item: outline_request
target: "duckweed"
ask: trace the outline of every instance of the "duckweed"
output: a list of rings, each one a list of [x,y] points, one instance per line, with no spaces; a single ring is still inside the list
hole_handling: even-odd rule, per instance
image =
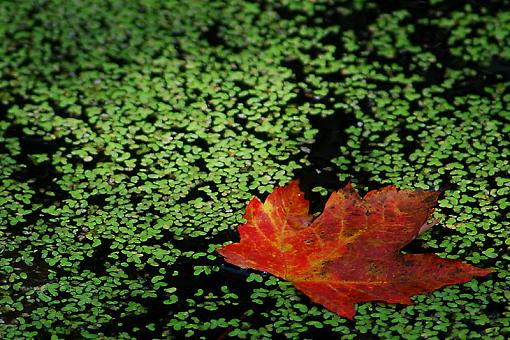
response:
[[[382,3],[374,1],[177,1],[44,1],[0,2],[0,337],[5,338],[271,338],[305,339],[327,336],[345,339],[404,337],[410,339],[507,338],[510,334],[509,210],[510,172],[509,58],[510,14],[499,1],[459,3],[443,0]],[[309,301],[289,284],[268,274],[230,267],[213,251],[218,245],[238,239],[235,229],[251,196],[263,196],[298,176],[316,212],[329,193],[350,180],[362,192],[390,183],[402,188],[443,189],[444,193],[435,214],[441,223],[406,247],[405,251],[430,252],[497,269],[492,275],[414,298],[414,306],[360,303],[354,321],[346,320]]]

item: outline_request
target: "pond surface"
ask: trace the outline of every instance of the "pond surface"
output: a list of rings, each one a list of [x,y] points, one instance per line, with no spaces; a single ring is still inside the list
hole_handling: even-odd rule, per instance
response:
[[[225,338],[354,339],[426,338],[431,339],[487,338],[504,339],[510,335],[509,291],[510,121],[510,14],[503,1],[400,1],[384,4],[374,1],[91,1],[47,1],[0,2],[0,338]],[[441,222],[403,249],[411,253],[435,253],[444,258],[456,258],[497,272],[464,284],[446,287],[428,295],[414,297],[412,306],[360,303],[353,321],[342,318],[315,304],[288,283],[269,274],[229,266],[213,249],[240,238],[237,232],[246,204],[255,195],[263,199],[275,188],[297,177],[315,215],[321,211],[329,194],[350,182],[362,193],[390,184],[409,189],[444,190],[434,215]]]

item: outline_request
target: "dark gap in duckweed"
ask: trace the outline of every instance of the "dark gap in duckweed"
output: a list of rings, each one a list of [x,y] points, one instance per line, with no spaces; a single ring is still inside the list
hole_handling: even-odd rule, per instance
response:
[[[300,169],[295,174],[300,181],[300,187],[305,193],[305,197],[310,200],[310,212],[314,213],[322,210],[327,198],[322,196],[317,192],[312,192],[311,189],[318,186],[325,187],[329,192],[339,190],[341,184],[337,176],[338,170],[331,160],[340,155],[340,146],[346,142],[347,136],[345,132],[346,128],[352,125],[354,119],[346,114],[340,112],[324,118],[316,116],[309,117],[312,127],[318,130],[313,144],[309,146],[310,150],[308,157],[311,165]]]
[[[178,249],[183,251],[206,252],[210,244],[222,244],[228,241],[237,242],[241,239],[237,230],[238,229],[228,229],[224,231],[216,233],[213,232],[202,237],[190,237],[185,234],[177,235],[171,232],[167,232],[163,234],[160,234],[160,237],[150,239],[143,243],[152,246],[157,245],[166,245],[168,244]],[[222,266],[225,264],[223,260],[218,257],[215,263],[208,262],[206,263],[200,263],[206,265],[217,265],[227,270],[232,269],[230,268]],[[241,270],[239,274],[244,273]]]
[[[23,285],[17,290],[12,290],[12,282],[7,281],[7,277],[4,279],[0,278],[0,284],[3,284],[11,286],[10,293],[11,297],[15,298],[22,295],[22,294],[31,289],[38,289],[49,281],[48,278],[49,270],[55,270],[55,268],[50,267],[42,257],[40,251],[42,248],[32,251],[30,254],[33,258],[30,265],[24,262],[20,261],[13,263],[13,267],[15,268],[15,272],[19,273],[23,272],[28,275],[29,279],[23,280]],[[35,309],[36,305],[31,302],[33,301],[28,301],[24,305],[23,311],[16,311],[18,310],[3,313],[2,318],[5,323],[18,324],[17,318]],[[15,253],[10,253],[4,252],[2,255],[3,258],[16,258]],[[31,247],[28,241],[25,242],[27,247]],[[20,247],[24,247],[23,243]]]
[[[250,295],[258,288],[272,289],[262,283],[241,281],[235,280],[239,283],[236,287],[234,281],[227,281],[230,288],[234,287],[233,292],[239,296],[238,302],[238,306],[228,306],[229,314],[232,311],[234,317],[253,328],[264,327],[269,320],[273,319],[269,312],[274,306],[276,298],[268,298],[260,303],[253,302]],[[230,338],[226,335],[234,329],[230,327],[220,332],[220,337],[210,337],[218,339]],[[260,275],[265,279],[269,276],[266,272]],[[331,331],[325,330],[324,334],[333,335]],[[212,336],[214,331],[210,331]],[[248,272],[252,272],[250,269]]]
[[[451,88],[444,91],[444,96],[452,102],[456,98],[454,97],[464,96],[467,94],[472,95],[476,95],[482,98],[492,99],[492,94],[486,92],[485,87],[489,84],[494,84],[502,81],[502,76],[499,74],[495,74],[483,73],[483,66],[479,66],[474,69],[478,69],[477,74],[464,76],[462,79],[457,80]]]
[[[99,207],[103,206],[107,198],[110,197],[109,195],[105,194],[96,194],[94,195],[90,195],[87,199],[88,204],[89,202],[89,206],[95,206]]]
[[[244,80],[240,79],[234,79],[233,81],[234,85],[238,87],[243,91],[249,90],[253,88],[253,86],[249,84]],[[243,96],[241,96],[237,98],[239,99],[242,98],[246,98]]]
[[[450,36],[450,32],[448,29],[439,27],[436,25],[417,22],[414,24],[415,30],[410,35],[410,41],[416,45],[420,46],[424,51],[428,51],[435,55],[438,63],[445,66],[455,68],[462,68],[466,64],[464,60],[456,56],[452,55],[448,47],[448,40]]]
[[[502,314],[510,312],[510,308],[506,301],[501,301],[497,302],[491,299],[486,306],[486,310],[488,311],[488,315],[491,317],[495,317]]]
[[[214,192],[213,188],[217,188],[214,182],[210,181],[204,181],[204,182],[197,184],[190,188],[190,190],[187,195],[179,199],[176,203],[176,204],[180,204],[194,200],[200,198],[204,201],[208,201],[212,199],[211,198],[205,191],[201,190],[203,188],[207,186],[207,187],[211,188],[212,192]]]
[[[401,121],[397,129],[399,135],[401,139],[406,142],[403,145],[401,150],[404,155],[410,155],[421,147],[420,141],[418,139],[417,135],[417,131],[409,129],[405,121]],[[415,111],[411,108],[410,106],[411,111]]]
[[[469,326],[469,330],[478,334],[483,334],[487,327],[487,325],[477,323],[468,318],[467,318],[462,321],[464,322]],[[487,315],[489,314],[489,310],[487,309],[487,305],[483,305],[486,307],[484,309],[480,309],[475,312],[479,314]],[[501,332],[505,335],[509,333],[505,331]]]
[[[247,115],[243,113],[237,113],[233,118],[235,123],[240,127],[246,128],[245,127],[249,120]],[[244,103],[240,105],[238,106],[244,106],[243,104],[245,104],[247,100],[247,98],[243,98]]]
[[[314,187],[321,187],[325,188],[330,192],[338,190],[347,183],[341,183],[338,178],[339,169],[330,161],[340,155],[341,151],[340,147],[346,143],[347,139],[346,129],[355,124],[355,118],[351,115],[345,113],[333,107],[334,102],[343,100],[340,98],[334,98],[331,102],[330,98],[325,98],[320,100],[326,107],[335,111],[333,115],[324,117],[316,116],[310,116],[309,118],[312,128],[319,130],[312,145],[307,146],[310,150],[307,156],[311,165],[302,168],[295,173],[295,177],[300,180],[300,187],[304,192],[306,197],[310,202],[310,214],[321,212],[328,198],[323,196],[320,193],[311,191]],[[351,164],[348,173],[355,174],[350,180],[362,185],[375,189],[381,187],[380,184],[370,179],[370,174],[364,171],[354,171]],[[299,95],[293,101],[299,103],[310,101],[310,97],[302,90]],[[366,97],[359,103],[362,110],[371,112],[369,101]],[[299,153],[296,157],[304,157],[303,153]]]
[[[357,340],[377,340],[381,339],[381,338],[374,335],[368,334],[358,334],[352,339]]]
[[[304,71],[305,66],[302,61],[298,58],[291,57],[287,57],[282,63],[282,66],[292,70],[292,71],[294,75],[294,79],[293,80],[297,83],[304,82],[306,79],[306,74],[305,69]]]
[[[40,136],[32,136],[26,135],[23,131],[23,126],[13,124],[6,130],[5,137],[10,138],[8,137],[18,138],[21,147],[23,151],[23,155],[17,157],[25,157],[24,160],[27,160],[26,156],[31,154],[46,153],[54,153],[60,147],[64,145],[61,140],[56,139],[54,140],[47,140]]]
[[[322,22],[318,23],[308,21],[308,24],[314,24],[326,28],[334,25],[338,25],[344,30],[366,30],[369,24],[377,17],[378,13],[377,9],[365,7],[362,11],[353,11],[347,14],[344,13],[351,5],[339,6],[336,4],[330,4],[332,5],[327,5],[325,9],[317,12],[315,15],[322,18]]]
[[[171,310],[169,310],[168,306],[163,304],[161,297],[155,298],[139,298],[135,297],[128,300],[140,304],[146,309],[146,313],[139,314],[129,313],[125,314],[117,311],[109,313],[117,321],[106,327],[101,328],[101,331],[107,336],[114,337],[127,329],[133,330],[133,332],[137,338],[144,339],[151,339],[158,336],[156,335],[161,335],[165,325],[166,317],[170,316],[173,314]],[[146,328],[145,326],[151,323],[155,323],[155,327],[152,331]],[[134,331],[137,327],[139,331]]]
[[[24,165],[21,169],[15,172],[11,177],[20,182],[27,182],[30,187],[34,192],[31,198],[31,203],[38,203],[47,206],[54,202],[60,201],[68,197],[68,194],[57,185],[54,180],[59,177],[59,173],[48,160],[38,164],[31,159],[31,155],[38,154],[52,154],[65,144],[60,140],[55,140],[49,141],[37,136],[28,136],[23,133],[21,126],[15,125],[11,125],[5,133],[5,137],[10,138],[17,138],[20,144],[21,152],[14,157],[19,163]],[[27,215],[27,225],[33,223],[38,216],[38,210],[34,210],[31,214]]]
[[[93,157],[93,161],[85,161],[80,157],[76,155],[71,157],[70,159],[73,160],[74,165],[75,164],[80,164],[80,165],[83,169],[84,170],[92,170],[97,168],[99,164],[104,163],[109,163],[111,162],[111,158],[103,153],[104,152],[98,152],[98,153],[91,155],[89,155]],[[124,173],[129,173],[129,169],[124,171],[118,171]]]
[[[48,104],[50,106],[57,116],[59,116],[63,118],[74,118],[81,117],[84,113],[77,115],[69,112],[66,108],[62,106],[56,101],[52,99],[47,99],[46,101]],[[82,121],[86,121],[85,119]]]
[[[198,137],[193,140],[193,145],[197,146],[203,150],[203,151],[207,151],[210,147],[210,143],[205,139],[200,137]]]
[[[114,240],[102,237],[100,240],[101,242],[98,246],[94,247],[91,256],[86,256],[81,262],[79,267],[83,270],[89,270],[99,276],[108,275],[106,265],[109,261],[108,257],[112,251],[111,246]]]
[[[8,101],[4,101],[0,100],[0,119],[5,120],[7,116],[8,111],[14,104]],[[14,79],[5,79],[7,81],[12,80]],[[4,91],[8,91],[6,90],[4,89]]]
[[[202,30],[202,37],[207,41],[210,46],[214,47],[225,46],[225,41],[221,35],[220,32],[220,28],[219,23],[215,22],[214,22],[210,25],[209,25]]]
[[[194,275],[194,265],[210,265],[210,261],[205,260],[200,263],[195,260],[186,259],[173,264],[170,271],[165,275],[167,282],[171,283],[171,286],[177,288],[179,299],[176,304],[168,305],[163,303],[166,295],[159,290],[157,298],[149,298],[131,297],[130,301],[138,302],[145,307],[147,312],[137,315],[118,316],[116,325],[111,325],[103,330],[108,335],[113,335],[124,329],[125,325],[129,325],[131,328],[139,326],[140,330],[136,335],[144,338],[157,333],[147,330],[142,326],[152,323],[156,323],[156,330],[162,330],[169,316],[176,311],[188,309],[189,301],[196,300],[195,295],[199,289],[206,288],[208,293],[216,294],[221,299],[222,293],[219,286],[213,282],[220,282],[224,285],[228,286],[231,292],[239,296],[237,303],[212,311],[197,309],[195,316],[206,320],[216,317],[222,317],[228,307],[228,313],[234,318],[237,314],[240,318],[249,308],[260,309],[262,307],[251,302],[250,295],[253,288],[260,287],[264,284],[253,282],[248,284],[245,280],[248,270],[241,278],[237,272],[222,271],[214,272],[209,275]],[[206,332],[208,338],[216,338],[223,333],[224,329],[220,328],[216,330],[211,329]],[[169,335],[176,336],[184,336],[180,331],[174,331]],[[179,273],[179,280],[175,280],[171,274],[174,271]],[[247,285],[254,286],[248,289]]]
[[[206,161],[205,162],[204,158],[200,157],[195,160],[193,164],[197,167],[198,167],[200,171],[204,172],[208,172]]]
[[[498,74],[504,76],[505,81],[506,80],[510,79],[510,60],[506,60],[499,57],[494,57],[491,62],[484,70],[484,72],[491,74]]]
[[[41,248],[33,250],[30,255],[33,257],[32,264],[28,265],[24,262],[20,262],[16,263],[16,267],[19,267],[21,270],[30,274],[30,280],[24,280],[24,287],[36,287],[41,286],[47,282],[48,282],[48,275],[50,270],[54,270],[54,268],[50,267],[42,257],[41,252]]]

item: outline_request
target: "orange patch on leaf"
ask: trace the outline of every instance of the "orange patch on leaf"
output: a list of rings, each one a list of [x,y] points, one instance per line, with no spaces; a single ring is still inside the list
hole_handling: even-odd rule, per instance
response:
[[[493,269],[481,269],[457,260],[443,259],[434,254],[401,254],[400,250],[417,236],[423,229],[437,202],[439,192],[424,191],[397,190],[393,185],[369,192],[362,199],[350,184],[331,195],[321,215],[313,221],[308,212],[309,205],[295,180],[287,185],[275,189],[262,204],[256,197],[248,204],[245,215],[246,223],[239,226],[240,242],[224,246],[217,250],[229,263],[245,268],[250,268],[271,273],[290,282],[313,301],[322,305],[339,315],[352,319],[355,314],[355,303],[371,301],[384,301],[390,303],[412,304],[410,297],[419,294],[427,294],[443,286],[467,282],[475,276],[483,276],[491,273]]]

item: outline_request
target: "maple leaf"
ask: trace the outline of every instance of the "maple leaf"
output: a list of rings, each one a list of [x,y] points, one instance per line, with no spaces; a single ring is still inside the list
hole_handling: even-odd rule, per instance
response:
[[[439,196],[438,192],[426,191],[397,190],[393,185],[369,192],[362,199],[350,184],[330,196],[321,215],[313,221],[308,212],[309,205],[296,180],[285,186],[274,190],[262,204],[255,196],[248,205],[244,216],[246,222],[238,227],[241,239],[238,243],[226,245],[217,250],[229,263],[245,268],[250,268],[271,273],[290,282],[313,301],[342,316],[352,319],[355,314],[355,303],[371,301],[384,301],[390,303],[412,304],[410,297],[419,294],[426,294],[446,285],[467,282],[475,276],[483,276],[491,273],[493,269],[481,269],[457,260],[443,259],[434,254],[402,254],[399,250],[428,228],[427,219],[431,214]]]

